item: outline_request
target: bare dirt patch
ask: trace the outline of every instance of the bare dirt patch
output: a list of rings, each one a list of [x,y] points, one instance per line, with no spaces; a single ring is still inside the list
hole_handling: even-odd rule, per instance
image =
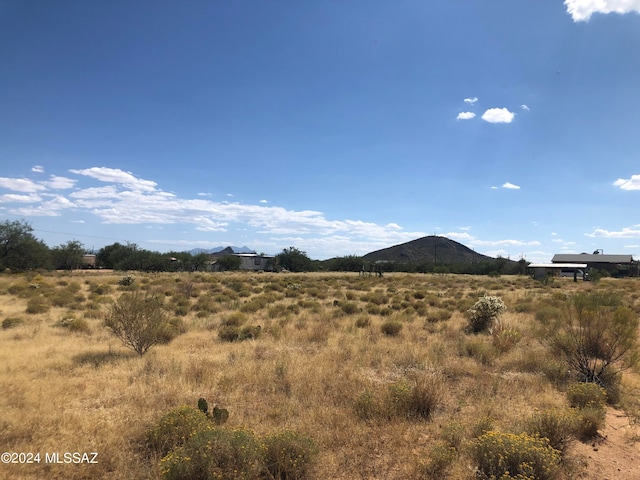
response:
[[[578,478],[592,480],[633,480],[640,479],[640,429],[631,423],[629,417],[621,410],[610,408],[607,413],[606,425],[601,433],[601,437],[589,443],[576,443],[571,454],[580,459],[586,467]]]

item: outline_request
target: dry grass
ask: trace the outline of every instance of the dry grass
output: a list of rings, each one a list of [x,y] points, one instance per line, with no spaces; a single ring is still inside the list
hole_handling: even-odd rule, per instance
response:
[[[173,274],[137,275],[138,287],[163,295],[174,315],[179,315],[189,329],[170,343],[153,347],[142,358],[122,346],[101,324],[110,299],[122,293],[117,284],[122,275],[97,273],[27,278],[16,276],[0,276],[0,319],[19,316],[24,322],[0,331],[0,443],[5,450],[19,452],[99,452],[98,465],[0,465],[0,478],[138,478],[159,478],[158,460],[144,444],[145,431],[167,411],[184,403],[195,407],[199,398],[229,410],[229,425],[249,427],[262,436],[284,428],[312,437],[319,449],[312,478],[411,478],[426,461],[434,445],[451,436],[450,426],[455,422],[461,432],[460,453],[449,467],[448,478],[470,478],[469,460],[463,450],[479,420],[488,416],[501,431],[511,431],[538,410],[566,407],[562,374],[536,338],[536,311],[554,305],[566,292],[614,286],[635,303],[636,280],[606,280],[597,285],[561,281],[546,287],[522,277],[493,278],[444,275],[387,275],[381,279],[342,274]],[[384,410],[391,384],[423,385],[425,378],[438,379],[439,403],[428,418],[387,414],[363,419],[357,412],[358,397],[368,390]],[[501,297],[509,308],[502,320],[521,335],[509,348],[496,348],[490,335],[465,334],[465,312],[484,292]],[[259,337],[229,344],[218,337],[219,327],[228,321],[262,327]],[[88,332],[72,332],[55,324],[68,313],[87,320]],[[28,300],[38,297],[52,306],[44,313],[26,314]],[[403,324],[396,337],[383,334],[380,327],[389,320]],[[627,372],[626,395],[639,385],[637,373]],[[51,298],[60,305],[60,294],[73,295],[73,302],[63,307],[52,305]]]

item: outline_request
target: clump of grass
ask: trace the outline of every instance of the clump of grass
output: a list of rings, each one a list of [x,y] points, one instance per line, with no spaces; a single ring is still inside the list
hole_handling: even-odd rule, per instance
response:
[[[382,323],[381,327],[381,331],[384,335],[393,337],[399,335],[403,327],[402,323],[396,320],[389,319]]]
[[[20,317],[6,317],[2,322],[2,329],[7,329],[14,328],[24,323],[24,320]]]
[[[498,353],[506,353],[512,350],[522,338],[522,333],[516,328],[512,327],[505,322],[499,321],[494,324],[490,331],[492,338],[492,344]]]
[[[50,303],[42,296],[36,296],[29,299],[27,303],[26,313],[32,314],[36,314],[45,313],[50,310]]]
[[[72,332],[83,333],[90,333],[90,329],[87,321],[83,318],[78,318],[73,315],[66,315],[58,320],[54,326],[64,328]]]
[[[438,442],[430,449],[426,461],[419,464],[416,470],[415,478],[429,480],[446,480],[449,476],[449,471],[452,465],[458,457],[458,450],[445,442]]]
[[[219,338],[223,341],[230,342],[241,341],[249,339],[254,339],[260,336],[262,328],[260,325],[252,326],[247,325],[243,327],[233,326],[225,326],[221,327],[218,333]]]

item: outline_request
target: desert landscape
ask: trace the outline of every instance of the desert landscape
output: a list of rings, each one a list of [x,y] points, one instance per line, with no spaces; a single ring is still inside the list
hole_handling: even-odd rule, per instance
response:
[[[596,283],[559,279],[543,284],[525,276],[488,276],[385,273],[383,278],[347,273],[280,274],[247,272],[131,274],[110,271],[5,274],[0,277],[0,446],[13,457],[3,457],[0,478],[25,479],[287,478],[338,479],[516,478],[516,473],[495,473],[502,464],[495,458],[516,452],[523,471],[517,478],[582,479],[639,479],[639,371],[633,364],[640,298],[637,279],[603,279]],[[613,353],[589,347],[594,361],[610,358],[603,389],[592,383],[586,387],[570,362],[565,335],[591,326],[573,322],[593,307],[602,346],[616,345]],[[163,322],[161,333],[142,346],[116,329],[117,314],[134,316],[156,301],[152,318]],[[480,316],[482,299],[505,306]]]

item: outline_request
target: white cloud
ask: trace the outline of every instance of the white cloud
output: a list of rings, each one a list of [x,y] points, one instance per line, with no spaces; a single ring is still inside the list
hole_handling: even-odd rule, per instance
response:
[[[120,184],[133,190],[145,191],[147,192],[155,190],[157,183],[152,181],[140,179],[136,178],[131,172],[126,172],[122,170],[105,167],[91,167],[93,168],[78,170],[73,169],[69,171],[75,174],[87,176],[105,182]]]
[[[640,225],[635,225],[631,227],[625,227],[618,231],[610,231],[600,228],[596,228],[592,233],[584,234],[589,237],[616,238],[640,238]]]
[[[490,123],[511,123],[516,115],[511,112],[506,108],[492,108],[485,111],[481,118],[486,121]]]
[[[41,183],[46,186],[53,189],[68,189],[73,187],[77,181],[73,179],[68,178],[54,175],[51,175],[50,180],[42,182]]]
[[[517,246],[517,247],[528,246],[538,246],[542,244],[538,241],[525,241],[509,239],[503,240],[490,241],[474,240],[473,243],[474,245],[487,246],[494,246],[492,247],[501,246],[508,246],[512,247]]]
[[[465,97],[464,102],[471,105],[475,104],[478,100],[478,98],[476,97],[472,97],[470,98],[466,98]]]
[[[44,171],[44,167],[39,165],[36,165],[32,167],[31,171],[34,172],[39,173],[43,173]]]
[[[496,190],[499,188],[496,186],[491,186],[490,188],[494,190]]]
[[[260,201],[259,199],[259,203],[265,204],[269,202],[265,199],[261,199]]]
[[[614,182],[613,181],[613,185],[618,187],[624,190],[640,190],[640,175],[633,175],[628,179],[619,179]]]
[[[632,12],[640,13],[640,0],[565,0],[564,4],[566,5],[568,13],[572,16],[574,22],[584,21],[588,21],[593,13],[598,13],[606,14],[611,13],[625,14]]]
[[[528,111],[531,109],[525,104],[522,104],[521,106],[520,104],[520,108],[523,110]]]
[[[4,188],[10,190],[18,192],[29,193],[34,193],[40,191],[46,190],[46,187],[35,182],[29,179],[23,178],[14,178],[0,177],[0,188]]]
[[[521,187],[517,185],[513,184],[509,182],[505,182],[502,186],[502,188],[508,189],[512,189],[519,190]]]
[[[471,112],[462,112],[458,114],[456,118],[458,120],[466,120],[474,118],[476,115],[475,113]]]
[[[0,203],[33,203],[42,201],[42,197],[36,194],[32,193],[28,195],[14,194],[8,194],[0,195]]]

